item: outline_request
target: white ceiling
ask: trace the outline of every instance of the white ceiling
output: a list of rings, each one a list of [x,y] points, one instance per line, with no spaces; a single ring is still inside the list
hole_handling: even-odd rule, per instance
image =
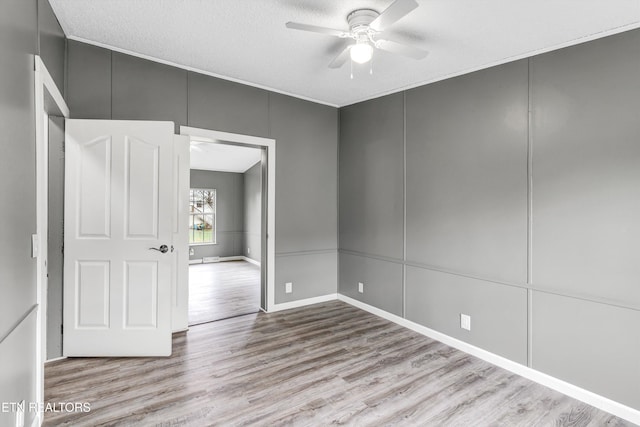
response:
[[[355,79],[349,79],[349,63],[336,71],[326,66],[339,51],[340,39],[322,35],[286,29],[285,22],[292,21],[347,30],[346,17],[353,9],[370,8],[383,11],[393,0],[50,0],[68,37],[155,60],[335,106],[342,106],[520,58],[634,28],[640,27],[640,0],[418,0],[420,7],[390,27],[389,35],[430,51],[430,56],[418,61],[377,51],[374,60],[374,75],[368,75],[368,65],[355,69]]]
[[[191,169],[219,171],[224,172],[229,172],[244,173],[251,167],[261,160],[261,149],[224,144],[204,142],[191,142],[191,148],[190,165]]]

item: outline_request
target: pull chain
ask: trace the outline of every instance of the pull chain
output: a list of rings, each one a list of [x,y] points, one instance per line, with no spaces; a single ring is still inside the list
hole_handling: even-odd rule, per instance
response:
[[[353,60],[350,60],[350,77],[351,79],[355,78],[353,76]]]

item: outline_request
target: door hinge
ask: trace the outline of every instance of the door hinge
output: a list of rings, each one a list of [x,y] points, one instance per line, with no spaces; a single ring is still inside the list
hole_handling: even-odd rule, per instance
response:
[[[61,323],[61,327],[60,330],[61,336],[64,332],[64,327]]]

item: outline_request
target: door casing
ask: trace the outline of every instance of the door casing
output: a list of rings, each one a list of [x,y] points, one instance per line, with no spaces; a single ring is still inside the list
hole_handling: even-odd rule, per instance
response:
[[[48,227],[48,153],[47,129],[45,125],[45,116],[54,115],[69,118],[69,109],[61,93],[40,57],[36,55],[34,59],[34,76],[36,147],[36,231],[32,241],[36,246],[33,251],[37,264],[36,289],[37,318],[36,335],[35,380],[36,402],[40,403],[40,408],[44,408],[44,364],[46,360],[47,302],[47,283],[46,252],[48,241],[46,231]],[[43,421],[43,410],[36,415],[37,426]]]
[[[266,165],[263,160],[263,169],[266,166],[266,187],[266,195],[263,190],[263,198],[266,198],[266,210],[263,206],[263,218],[266,213],[266,229],[263,225],[263,241],[266,241],[266,251],[262,250],[262,257],[261,268],[266,279],[266,298],[261,295],[261,309],[268,312],[275,311],[279,309],[275,302],[275,188],[276,154],[276,140],[274,139],[225,132],[185,126],[180,126],[180,134],[189,136],[192,141],[198,141],[214,143],[228,143],[239,145],[266,148]],[[263,295],[264,288],[260,291]]]

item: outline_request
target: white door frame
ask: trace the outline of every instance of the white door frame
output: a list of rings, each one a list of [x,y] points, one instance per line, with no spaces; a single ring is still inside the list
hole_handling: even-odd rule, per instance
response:
[[[48,130],[45,123],[45,118],[49,115],[56,115],[69,118],[69,109],[62,95],[44,64],[39,56],[34,56],[35,114],[36,144],[36,237],[34,242],[41,250],[39,255],[34,250],[37,261],[36,296],[37,312],[36,341],[36,399],[38,403],[44,403],[44,364],[46,360],[47,302],[46,273],[46,260],[40,253],[46,254],[48,239],[46,232],[48,225],[48,175],[48,142],[47,138]],[[39,426],[43,419],[43,415],[40,411],[37,415],[36,421]]]
[[[191,127],[185,126],[180,126],[180,134],[190,136],[192,140],[219,143],[229,142],[240,145],[265,147],[267,151],[267,229],[266,233],[267,243],[266,263],[267,269],[267,296],[266,300],[267,304],[266,311],[273,311],[276,309],[275,298],[275,182],[276,160],[276,140],[274,139],[231,133]]]

